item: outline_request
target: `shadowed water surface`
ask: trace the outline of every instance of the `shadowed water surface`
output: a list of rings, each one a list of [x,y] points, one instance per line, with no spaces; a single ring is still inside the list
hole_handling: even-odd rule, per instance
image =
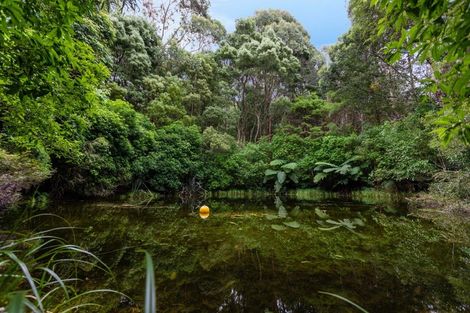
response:
[[[271,197],[239,192],[215,194],[204,202],[211,208],[211,216],[204,221],[191,209],[180,207],[177,201],[159,201],[147,204],[126,201],[100,202],[62,202],[47,209],[63,217],[79,229],[75,230],[76,243],[83,246],[103,259],[115,273],[114,278],[97,271],[88,271],[85,280],[85,287],[107,287],[122,291],[132,297],[134,302],[124,301],[115,296],[103,296],[104,306],[99,312],[140,312],[138,306],[143,302],[144,284],[143,254],[137,250],[142,247],[153,255],[156,268],[157,298],[157,312],[359,312],[354,307],[333,297],[317,292],[324,291],[341,295],[359,304],[370,312],[470,312],[470,243],[468,239],[468,227],[450,222],[432,222],[410,216],[403,201],[395,195],[366,192],[341,197],[312,191],[298,191],[277,202]],[[63,226],[64,222],[57,218],[47,217],[28,226],[37,227]]]

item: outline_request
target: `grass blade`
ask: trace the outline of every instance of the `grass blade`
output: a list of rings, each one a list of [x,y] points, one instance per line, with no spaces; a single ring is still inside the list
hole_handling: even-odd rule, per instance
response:
[[[321,294],[323,294],[335,297],[350,304],[356,308],[360,311],[364,313],[369,313],[369,312],[357,304],[346,298],[336,294],[328,292],[321,291],[317,291]]]
[[[26,264],[19,259],[13,252],[7,251],[2,251],[20,267],[26,278],[37,301],[40,310],[44,312],[44,308],[41,301],[41,296],[40,298],[39,293],[33,278],[30,273],[28,268]]]
[[[156,313],[156,301],[155,280],[153,262],[151,255],[145,250],[145,257],[146,277],[146,281],[145,306],[144,313]]]

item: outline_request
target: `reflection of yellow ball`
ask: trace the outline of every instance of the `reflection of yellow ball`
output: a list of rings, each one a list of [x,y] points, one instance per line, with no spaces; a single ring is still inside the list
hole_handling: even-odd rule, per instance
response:
[[[209,217],[210,213],[210,209],[209,207],[204,205],[205,206],[200,207],[199,212],[199,216],[203,219],[205,219]]]

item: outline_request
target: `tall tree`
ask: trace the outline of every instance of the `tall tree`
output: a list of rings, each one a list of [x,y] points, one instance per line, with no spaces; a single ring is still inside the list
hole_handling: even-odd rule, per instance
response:
[[[210,4],[209,0],[158,0],[155,5],[154,0],[143,0],[144,14],[148,17],[155,27],[158,35],[162,40],[164,46],[171,44],[176,44],[181,47],[193,51],[198,51],[209,50],[225,36],[226,32],[222,24],[218,21],[213,19],[209,16],[208,11]]]
[[[134,16],[117,16],[113,20],[116,31],[116,37],[112,48],[114,61],[112,76],[112,80],[122,87],[126,88],[126,94],[125,98],[137,107],[142,109],[145,104],[145,96],[143,90],[142,82],[145,77],[156,73],[158,65],[161,65],[161,59],[163,52],[161,41],[152,25],[143,18]]]
[[[228,37],[222,44],[218,54],[222,64],[226,67],[233,79],[233,84],[237,92],[235,98],[240,114],[237,137],[239,141],[254,141],[265,135],[271,135],[273,130],[273,122],[271,108],[272,103],[280,97],[285,96],[291,97],[307,88],[315,86],[317,70],[321,63],[321,59],[318,53],[309,41],[308,35],[303,28],[289,13],[275,10],[257,12],[255,16],[238,21],[235,32]]]

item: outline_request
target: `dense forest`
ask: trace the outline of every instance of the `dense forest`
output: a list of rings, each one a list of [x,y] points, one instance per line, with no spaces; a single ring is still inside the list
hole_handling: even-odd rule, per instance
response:
[[[272,189],[270,178],[277,174],[277,190],[286,187],[317,187],[333,190],[349,190],[366,186],[408,191],[433,190],[446,196],[469,198],[470,158],[469,83],[470,9],[468,0],[448,1],[349,1],[350,30],[334,45],[322,51],[312,45],[309,34],[290,13],[278,10],[265,10],[237,21],[235,32],[230,33],[208,14],[210,3],[206,0],[168,0],[158,6],[149,1],[121,0],[94,1],[84,0],[3,0],[0,4],[0,207],[15,202],[24,191],[45,191],[58,198],[66,196],[106,196],[125,191],[142,189],[167,194],[183,190]]]
[[[261,9],[237,21],[232,32],[211,15],[211,0],[0,0],[0,313],[131,312],[234,312],[297,313],[320,312],[470,312],[470,0],[345,0],[352,27],[331,46],[315,47],[306,28],[289,12],[277,9]],[[309,1],[304,11],[316,10],[316,1]]]

